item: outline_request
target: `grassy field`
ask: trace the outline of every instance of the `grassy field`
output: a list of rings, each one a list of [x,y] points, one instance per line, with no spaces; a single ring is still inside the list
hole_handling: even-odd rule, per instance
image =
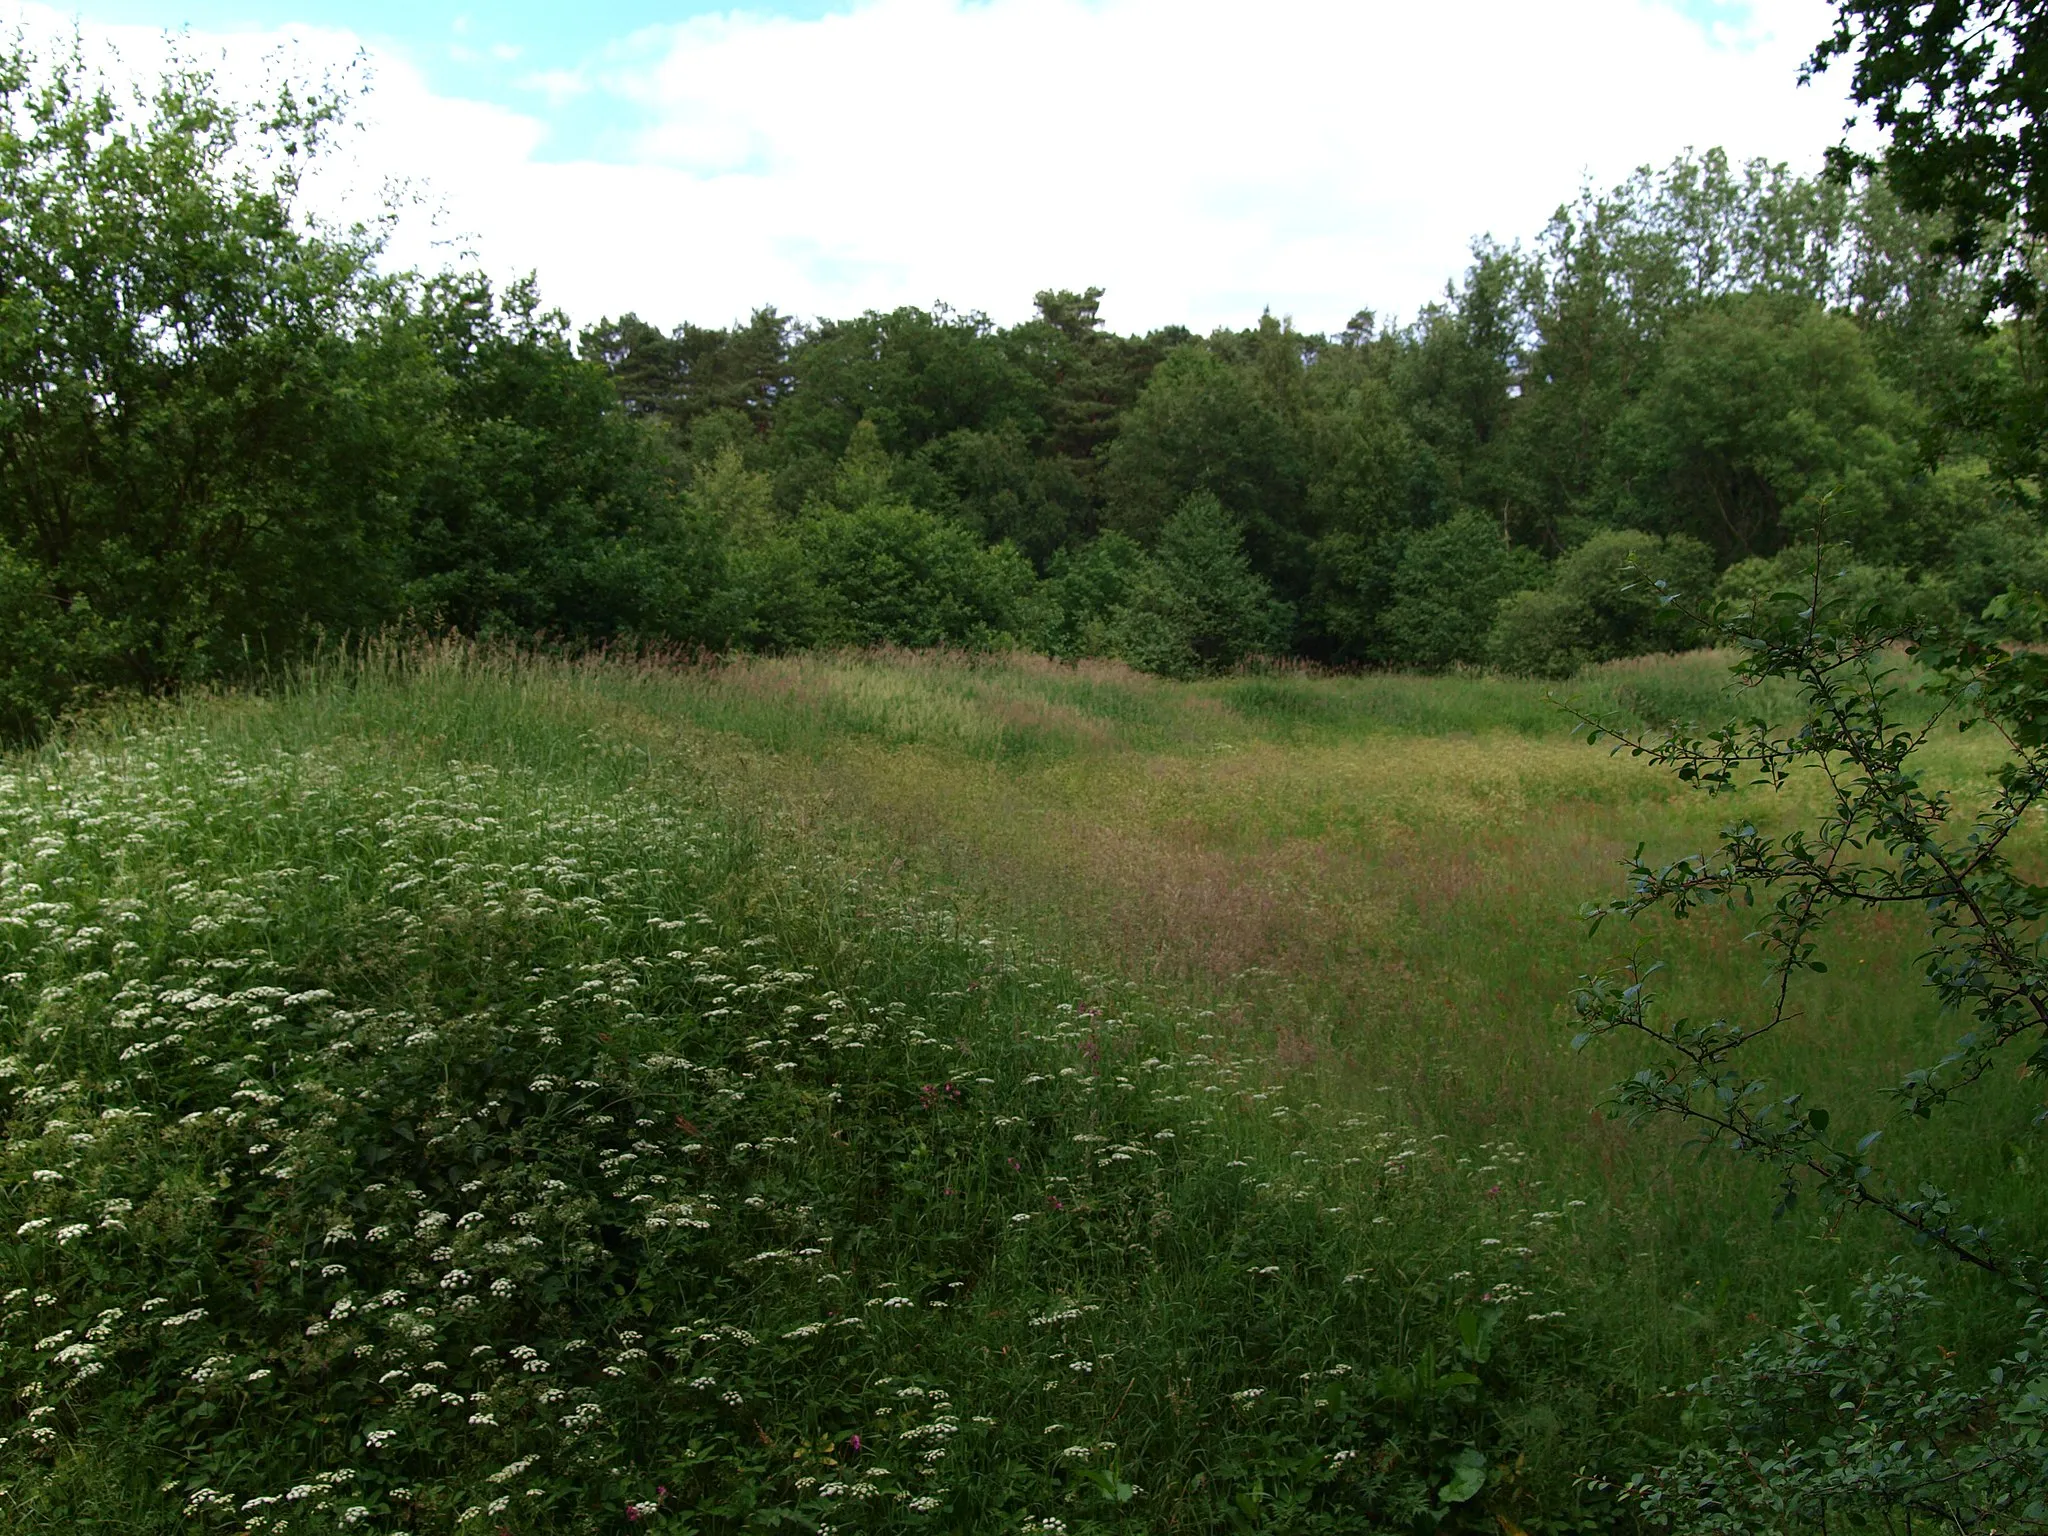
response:
[[[1714,1355],[1897,1251],[1876,1226],[1768,1220],[1771,1191],[1596,1110],[1631,1060],[1569,1053],[1558,1009],[1576,974],[1629,936],[1587,940],[1574,908],[1611,892],[1626,848],[1687,853],[1728,813],[1577,739],[1539,687],[1478,679],[1253,677],[1171,685],[1114,668],[906,655],[765,660],[702,668],[522,661],[446,649],[388,656],[276,690],[111,718],[0,771],[0,1221],[0,1481],[8,1529],[352,1530],[1569,1531],[1627,1527],[1600,1488],[1685,1432],[1673,1389]],[[1854,1109],[1947,1032],[1916,989],[1910,930],[1857,930],[1773,1067]],[[2016,1225],[2039,1227],[2028,1082],[2009,1082],[1973,1133],[1936,1126],[1912,1149]],[[1683,1006],[1734,1012],[1752,1001],[1755,957],[1719,918],[1633,937],[1666,956]],[[1585,703],[1652,716],[1720,711],[1722,663],[1694,656],[1610,668],[1578,685]],[[1965,786],[1984,764],[1954,742],[1939,766]]]
[[[1760,966],[1739,913],[1588,938],[1578,906],[1619,892],[1620,859],[1637,845],[1674,858],[1706,846],[1727,819],[1796,817],[1799,795],[1712,801],[1575,734],[1573,709],[1639,720],[1710,718],[1784,704],[1731,693],[1725,657],[1698,655],[1618,664],[1564,688],[1479,678],[1261,676],[1194,685],[1160,683],[1124,671],[921,658],[761,661],[675,680],[658,709],[710,732],[724,777],[752,788],[808,835],[855,847],[871,865],[904,861],[913,884],[939,883],[962,908],[1226,1020],[1234,1036],[1353,1102],[1389,1104],[1432,1131],[1513,1137],[1559,1177],[1590,1178],[1639,1225],[1644,1259],[1746,1311],[1784,1309],[1797,1287],[1828,1281],[1883,1246],[1883,1234],[1751,1221],[1775,1199],[1731,1168],[1674,1157],[1667,1143],[1622,1130],[1597,1111],[1606,1087],[1635,1064],[1612,1053],[1572,1054],[1562,1008],[1576,975],[1632,949],[1666,958],[1672,1006],[1689,1013],[1754,1013]],[[1767,1065],[1852,1111],[1881,1116],[1874,1094],[1953,1037],[1920,988],[1912,926],[1876,919],[1844,934],[1832,976],[1812,991],[1805,1020]],[[2021,1081],[2004,1089],[1989,1130],[1930,1132],[1917,1150],[2013,1221],[2037,1220],[2027,1149],[2041,1095]],[[1936,741],[1933,769],[1965,787],[1985,774],[1988,743],[1952,737]]]

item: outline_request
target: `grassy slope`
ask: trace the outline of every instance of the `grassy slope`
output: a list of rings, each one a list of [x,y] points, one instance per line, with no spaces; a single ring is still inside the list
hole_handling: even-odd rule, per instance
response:
[[[1570,1473],[1612,1443],[1584,1357],[1580,1208],[1528,1183],[1522,1154],[1493,1140],[1457,1152],[1275,1076],[1221,1027],[974,931],[708,786],[724,770],[662,706],[672,679],[440,660],[405,675],[169,713],[21,761],[0,782],[0,944],[5,947],[0,1287],[1,1478],[8,1530],[345,1530],[878,1529],[1497,1529],[1496,1512],[1543,1530],[1578,1520]]]
[[[1569,1528],[1588,1519],[1571,1475],[1624,1464],[1669,1420],[1655,1393],[1803,1283],[1832,1284],[1884,1250],[1881,1234],[1756,1223],[1762,1192],[1588,1114],[1617,1063],[1569,1058],[1551,1015],[1587,952],[1567,913],[1606,888],[1623,844],[1697,842],[1712,816],[1641,771],[1571,743],[1535,689],[1479,681],[1242,679],[1186,689],[1108,671],[918,659],[770,661],[708,672],[476,664],[451,655],[356,680],[168,715],[28,760],[0,789],[7,1231],[0,1333],[11,1528],[187,1529],[185,1506],[219,1529],[617,1529],[627,1506],[681,1531],[790,1520],[839,1528],[1372,1529],[1402,1526]],[[1859,934],[1788,1066],[1854,1089],[1941,1032],[1913,995],[1899,935]],[[1734,929],[1696,924],[1669,939],[1684,989],[1701,1003],[1740,1004],[1748,968]],[[1600,692],[1711,705],[1712,665],[1688,660],[1608,676]],[[2017,1218],[2037,1215],[1996,1139],[1936,1147]]]

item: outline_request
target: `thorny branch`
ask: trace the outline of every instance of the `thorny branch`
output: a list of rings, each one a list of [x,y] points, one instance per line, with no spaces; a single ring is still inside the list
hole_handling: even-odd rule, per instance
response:
[[[1924,1241],[2034,1297],[2048,1294],[2035,1256],[2011,1251],[1993,1226],[1966,1219],[1950,1194],[1931,1183],[1906,1191],[1873,1158],[1884,1124],[1852,1140],[1830,1135],[1831,1112],[1738,1067],[1744,1048],[1798,1019],[1798,983],[1827,969],[1821,943],[1841,914],[1916,907],[1926,914],[1922,970],[1940,1008],[1968,1020],[1954,1046],[1934,1064],[1910,1072],[1889,1091],[1895,1117],[1926,1118],[1958,1101],[2014,1041],[2031,1040],[2027,1071],[2048,1070],[2048,959],[2042,950],[2048,891],[2013,868],[2010,840],[2048,792],[2048,658],[2001,642],[1987,624],[1937,636],[1868,604],[1857,609],[1831,600],[1819,557],[1808,589],[1701,616],[1743,653],[1735,674],[1745,688],[1792,684],[1799,704],[1788,724],[1755,716],[1704,733],[1677,727],[1658,733],[1578,713],[1588,737],[1665,768],[1711,795],[1820,786],[1821,810],[1811,821],[1771,835],[1749,820],[1723,827],[1717,849],[1661,865],[1630,857],[1625,895],[1584,909],[1590,923],[1721,906],[1765,907],[1751,940],[1764,952],[1768,1000],[1754,1020],[1662,1021],[1648,981],[1660,967],[1633,960],[1582,978],[1572,1002],[1580,1027],[1575,1046],[1618,1031],[1651,1039],[1666,1055],[1616,1087],[1613,1107],[1634,1123],[1668,1116],[1783,1175],[1783,1211],[1810,1189],[1829,1207],[1880,1210]],[[1924,757],[1939,732],[1987,728],[2001,748],[1989,796],[1969,815],[1950,788],[1930,787]]]

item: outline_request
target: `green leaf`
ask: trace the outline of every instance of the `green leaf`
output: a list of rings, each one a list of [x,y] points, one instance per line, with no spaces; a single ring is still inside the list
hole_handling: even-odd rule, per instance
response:
[[[1464,1503],[1481,1491],[1485,1482],[1486,1457],[1480,1451],[1468,1447],[1453,1458],[1453,1470],[1451,1478],[1440,1491],[1440,1498],[1445,1505]]]

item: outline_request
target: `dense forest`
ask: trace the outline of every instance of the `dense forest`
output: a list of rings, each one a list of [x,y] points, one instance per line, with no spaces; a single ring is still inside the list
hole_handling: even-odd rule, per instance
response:
[[[941,307],[798,325],[767,309],[724,331],[685,324],[666,334],[632,315],[585,330],[580,353],[606,368],[631,415],[657,424],[699,528],[715,539],[732,607],[692,615],[706,643],[773,646],[850,640],[972,643],[998,631],[1060,654],[1111,651],[1163,672],[1199,671],[1263,650],[1339,664],[1417,667],[1493,662],[1517,671],[1562,672],[1589,658],[1684,645],[1684,622],[1619,576],[1627,561],[1689,593],[1769,580],[1772,561],[1821,534],[1878,586],[1972,612],[2041,562],[2023,448],[1984,428],[2031,388],[2031,360],[2012,331],[1977,326],[1979,286],[1937,253],[1940,231],[1901,213],[1880,183],[1849,188],[1709,151],[1565,205],[1529,247],[1476,242],[1468,271],[1411,323],[1383,326],[1363,310],[1334,338],[1267,316],[1246,330],[1116,336],[1099,323],[1100,291],[1039,293],[1035,318],[1009,329]],[[864,555],[883,546],[903,552],[886,573]]]
[[[1362,310],[1334,337],[1267,315],[1241,330],[1117,335],[1100,320],[1101,290],[1040,292],[1033,318],[1009,327],[942,306],[806,322],[766,307],[725,328],[618,317],[575,332],[531,280],[500,289],[474,273],[391,273],[382,261],[382,230],[310,220],[299,179],[347,104],[290,91],[258,111],[229,105],[202,71],[173,72],[149,99],[120,100],[77,58],[41,63],[17,49],[0,75],[0,266],[12,274],[0,326],[0,711],[15,734],[104,689],[162,690],[399,625],[727,651],[896,643],[1114,655],[1167,675],[1214,671],[1262,654],[1354,668],[1483,665],[1543,675],[1693,641],[1689,599],[1765,586],[1818,538],[1863,587],[1935,613],[1976,612],[2010,586],[2048,580],[2032,477],[2044,398],[2028,325],[2004,323],[1937,219],[1905,213],[1880,178],[1813,178],[1708,151],[1571,199],[1526,243],[1482,239],[1440,300],[1398,324]]]

